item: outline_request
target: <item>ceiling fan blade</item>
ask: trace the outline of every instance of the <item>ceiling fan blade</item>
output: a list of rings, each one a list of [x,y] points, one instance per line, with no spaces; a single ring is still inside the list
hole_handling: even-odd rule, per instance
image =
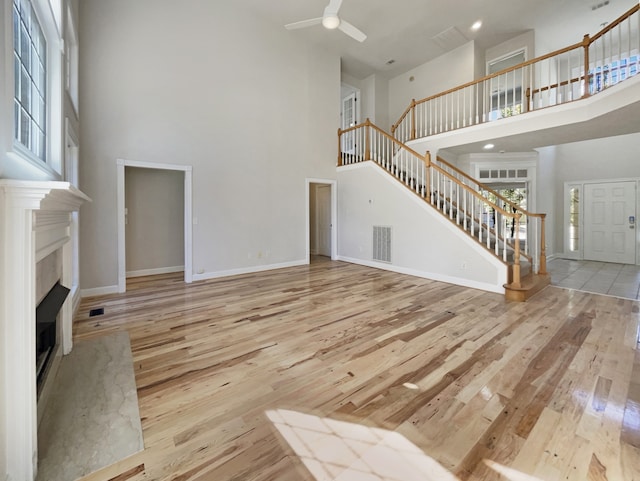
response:
[[[347,21],[341,20],[340,24],[338,27],[341,31],[360,42],[364,42],[367,37],[363,32],[353,25]]]
[[[308,27],[318,25],[322,23],[322,17],[311,19],[310,19],[292,23],[285,25],[285,28],[289,30],[299,29]]]
[[[324,16],[335,15],[337,16],[343,0],[330,0],[329,4],[325,8],[324,12]]]

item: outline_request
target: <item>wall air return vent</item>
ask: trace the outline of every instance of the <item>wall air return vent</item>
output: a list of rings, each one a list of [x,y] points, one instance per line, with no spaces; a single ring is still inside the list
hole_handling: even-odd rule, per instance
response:
[[[391,263],[391,227],[387,226],[373,226],[373,260]]]

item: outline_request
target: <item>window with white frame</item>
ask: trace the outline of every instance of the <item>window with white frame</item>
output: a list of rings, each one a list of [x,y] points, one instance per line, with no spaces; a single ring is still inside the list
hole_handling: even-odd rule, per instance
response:
[[[21,145],[42,161],[47,162],[47,107],[48,103],[47,92],[47,44],[37,15],[30,0],[13,0],[14,76],[14,138]]]
[[[5,17],[13,42],[7,42],[7,67],[14,69],[14,74],[7,94],[12,95],[13,109],[8,111],[6,115],[13,134],[13,144],[8,154],[8,158],[17,163],[15,165],[28,176],[35,175],[31,167],[35,167],[49,179],[59,179],[63,174],[63,151],[64,141],[62,116],[63,106],[62,102],[64,74],[61,30],[62,8],[65,2],[61,0],[11,0],[12,17]]]
[[[74,19],[70,3],[67,7],[67,15],[65,33],[65,87],[77,114],[78,112],[78,65],[79,61],[78,46],[78,38]]]

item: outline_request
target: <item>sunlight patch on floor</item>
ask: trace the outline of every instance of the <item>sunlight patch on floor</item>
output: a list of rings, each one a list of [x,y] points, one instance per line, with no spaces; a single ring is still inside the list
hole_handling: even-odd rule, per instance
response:
[[[310,415],[283,409],[265,412],[267,416],[313,475],[319,481],[457,481],[458,479],[403,436],[396,432]]]

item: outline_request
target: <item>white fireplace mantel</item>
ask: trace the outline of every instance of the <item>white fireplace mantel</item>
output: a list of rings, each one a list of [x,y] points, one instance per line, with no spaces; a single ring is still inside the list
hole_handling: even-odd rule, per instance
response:
[[[37,401],[35,355],[36,262],[57,249],[62,249],[62,283],[68,285],[71,280],[71,252],[69,236],[72,211],[77,211],[83,202],[91,200],[68,182],[46,181],[26,181],[2,179],[0,183],[0,478],[9,481],[32,481],[37,473]],[[72,314],[71,299],[67,298],[61,312],[62,332],[62,349],[65,354],[71,351],[72,343]]]

